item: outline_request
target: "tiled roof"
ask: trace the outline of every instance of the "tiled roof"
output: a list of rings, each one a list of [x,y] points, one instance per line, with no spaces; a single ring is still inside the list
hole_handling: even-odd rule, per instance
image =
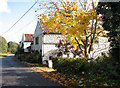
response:
[[[24,42],[25,41],[27,41],[32,42],[33,40],[33,34],[24,34],[25,38]]]

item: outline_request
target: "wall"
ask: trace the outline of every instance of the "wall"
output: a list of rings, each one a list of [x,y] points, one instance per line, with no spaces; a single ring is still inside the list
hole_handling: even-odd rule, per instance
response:
[[[55,47],[55,44],[58,43],[60,38],[57,38],[62,36],[59,34],[46,34],[43,36],[43,40],[42,51],[43,60],[48,60],[49,58],[49,56],[53,56],[57,54],[56,53],[57,47]]]
[[[40,53],[40,49],[42,49],[42,27],[41,29],[40,25],[38,21],[37,24],[34,34],[33,38],[34,37],[33,45],[31,46],[32,48],[32,50],[38,50]],[[36,44],[35,42],[35,38],[38,37],[39,37],[39,44]]]
[[[110,42],[107,41],[109,40],[105,37],[99,37],[98,40],[99,41],[96,45],[96,42],[93,46],[93,50],[90,55],[90,57],[95,58],[96,58],[100,55],[102,54],[100,53],[105,53],[109,52],[110,46]]]
[[[20,49],[22,47],[22,43],[24,43],[24,33],[22,36],[22,40],[20,42]]]
[[[28,47],[31,45],[31,42],[24,42],[24,52],[29,52],[27,48]]]

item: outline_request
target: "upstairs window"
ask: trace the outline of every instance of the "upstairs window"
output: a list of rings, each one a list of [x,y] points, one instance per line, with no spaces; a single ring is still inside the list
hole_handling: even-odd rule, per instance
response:
[[[36,37],[35,40],[35,44],[39,44],[39,37]]]

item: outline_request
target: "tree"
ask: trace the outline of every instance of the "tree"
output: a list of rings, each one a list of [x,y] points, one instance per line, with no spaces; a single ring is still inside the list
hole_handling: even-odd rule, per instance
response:
[[[120,2],[100,2],[98,5],[97,10],[98,14],[104,14],[102,18],[104,23],[103,24],[104,29],[110,31],[108,34],[109,38],[110,36],[109,41],[111,41],[111,46],[112,48],[110,52],[111,52],[111,54],[114,58],[115,59],[120,62],[120,47],[119,49],[120,43],[120,8],[119,10],[120,6]]]
[[[44,25],[43,26],[43,30],[44,30],[48,29],[48,33],[52,31],[57,33],[61,33],[63,37],[64,43],[66,40],[69,41],[72,46],[74,46],[75,51],[76,50],[78,46],[79,48],[84,56],[84,57],[88,57],[90,53],[92,50],[92,48],[94,41],[103,31],[102,27],[100,25],[102,21],[101,16],[96,13],[95,3],[93,2],[89,3],[87,2],[89,1],[85,0],[85,2],[75,2],[77,1],[69,2],[64,2],[60,0],[60,2],[49,2],[49,4],[40,4],[40,6],[41,8],[46,7],[48,8],[49,12],[48,14],[41,14],[38,16],[40,20],[40,24]],[[90,4],[91,8],[88,8],[88,4]],[[51,4],[53,5],[50,5]]]
[[[8,52],[15,53],[16,53],[18,46],[18,44],[14,42],[10,41],[9,43],[8,41]]]
[[[7,49],[8,47],[6,39],[4,37],[0,36],[0,53],[7,53]]]

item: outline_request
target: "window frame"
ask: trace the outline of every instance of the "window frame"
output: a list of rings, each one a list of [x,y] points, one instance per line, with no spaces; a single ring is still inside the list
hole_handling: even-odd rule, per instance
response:
[[[39,44],[39,37],[36,37],[35,39],[35,43],[36,45]]]

